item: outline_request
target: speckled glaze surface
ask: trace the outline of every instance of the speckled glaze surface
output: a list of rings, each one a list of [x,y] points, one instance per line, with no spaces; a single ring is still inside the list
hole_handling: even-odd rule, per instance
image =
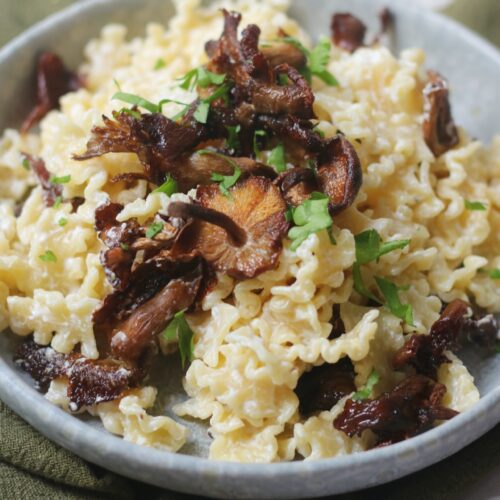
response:
[[[221,498],[308,498],[349,491],[387,482],[430,465],[454,453],[490,429],[500,421],[500,356],[484,358],[474,351],[462,352],[461,356],[475,377],[483,398],[472,409],[441,426],[410,440],[389,447],[353,455],[318,461],[252,465],[208,461],[204,457],[209,439],[203,425],[192,425],[192,440],[176,455],[133,445],[107,433],[93,420],[71,416],[47,402],[33,387],[29,378],[15,367],[11,358],[20,339],[6,332],[0,335],[0,398],[27,421],[51,439],[86,459],[121,474],[174,490]],[[313,35],[327,34],[330,15],[333,11],[351,11],[375,27],[377,10],[383,5],[391,5],[398,20],[391,48],[397,52],[406,47],[419,46],[426,50],[428,67],[436,68],[450,79],[452,90],[452,102],[456,121],[481,140],[488,141],[500,128],[498,117],[498,83],[500,79],[500,52],[458,25],[439,16],[407,6],[409,2],[381,0],[294,0],[291,12]],[[0,131],[9,126],[17,126],[30,105],[34,82],[33,61],[41,48],[56,50],[75,68],[81,60],[82,49],[88,39],[97,35],[103,24],[120,21],[129,27],[131,36],[142,34],[147,21],[167,22],[174,12],[171,0],[86,0],[31,28],[0,51]],[[157,411],[168,412],[172,404],[183,398],[179,369],[175,361],[159,362],[152,375],[152,383],[160,388]]]

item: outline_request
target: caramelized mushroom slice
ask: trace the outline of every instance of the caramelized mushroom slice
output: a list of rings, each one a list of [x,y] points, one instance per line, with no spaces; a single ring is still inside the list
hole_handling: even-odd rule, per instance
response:
[[[420,375],[415,375],[404,380],[390,392],[381,394],[377,399],[356,401],[351,399],[347,400],[343,410],[334,421],[334,427],[350,436],[359,435],[366,429],[371,429],[378,437],[378,446],[391,444],[411,437],[429,429],[436,420],[445,420],[453,418],[458,412],[441,406],[442,399],[447,390],[445,386]]]
[[[104,126],[93,128],[91,137],[87,144],[87,149],[82,155],[74,155],[74,159],[81,161],[111,153],[136,153],[143,167],[146,178],[151,181],[160,184],[164,181],[167,174],[175,170],[175,161],[186,156],[186,151],[190,151],[200,143],[205,136],[204,127],[197,123],[177,123],[159,113],[143,113],[139,119],[125,112],[113,112],[114,121],[103,115]]]
[[[358,193],[362,183],[362,171],[359,158],[355,150],[349,141],[343,135],[338,135],[328,141],[318,158],[318,165],[317,178],[321,191],[330,198],[329,209],[332,214],[338,213],[347,208],[352,204]]]
[[[29,164],[31,170],[34,174],[38,182],[42,188],[44,204],[48,207],[52,207],[58,197],[62,196],[62,186],[59,184],[50,183],[50,174],[46,167],[44,160],[39,157],[35,157],[26,153],[22,154]]]
[[[193,218],[198,222],[188,228],[185,234],[179,238],[185,248],[196,249],[216,271],[223,272],[237,279],[252,278],[276,266],[282,247],[282,239],[286,233],[289,225],[285,218],[286,206],[276,186],[268,179],[260,177],[251,177],[231,187],[230,196],[223,195],[217,184],[199,187],[197,193],[199,205],[176,202],[169,205],[169,215],[173,217]]]
[[[40,345],[31,340],[21,344],[14,360],[36,381],[39,388],[45,391],[51,381],[57,378],[64,377],[68,379],[68,385],[67,394],[70,401],[70,409],[75,411],[85,406],[116,399],[122,395],[124,391],[139,384],[144,375],[144,371],[136,366],[113,360],[96,360],[88,359],[77,353],[63,354],[56,351],[50,347]]]
[[[21,133],[26,133],[35,125],[50,111],[58,107],[60,97],[69,92],[77,90],[82,87],[82,83],[78,76],[66,69],[62,60],[58,55],[50,52],[45,52],[40,55],[37,65],[37,104],[24,121],[21,128]]]
[[[155,344],[156,336],[162,332],[177,312],[190,308],[193,304],[199,291],[202,278],[201,265],[191,273],[181,278],[171,280],[166,286],[151,299],[132,313],[127,319],[116,326],[111,335],[111,350],[114,356],[124,360],[135,361],[142,356],[145,350],[150,344]]]
[[[436,157],[444,153],[458,144],[459,140],[458,132],[451,113],[451,107],[449,101],[449,92],[446,80],[436,72],[428,71],[429,82],[423,90],[425,102],[424,109],[425,116],[423,124],[423,131],[425,142]]]
[[[310,198],[311,194],[318,189],[315,174],[311,169],[305,168],[295,168],[282,173],[275,181],[279,187],[283,197],[287,203],[287,204],[295,207],[301,204],[305,201]]]
[[[317,411],[329,411],[340,399],[356,390],[354,382],[355,373],[353,364],[349,358],[345,357],[333,365],[326,363],[320,366],[313,367],[311,371],[304,373],[300,378],[295,391],[299,399],[299,408],[300,412],[303,416],[307,416]]]
[[[457,299],[452,302],[445,308],[440,317],[433,325],[429,334],[418,334],[412,335],[396,353],[393,359],[393,365],[396,369],[400,369],[407,365],[412,365],[418,373],[437,379],[437,370],[442,363],[449,363],[450,361],[444,353],[445,350],[451,349],[456,345],[459,334],[466,321],[466,315],[469,309],[469,305],[461,300]]]
[[[293,45],[286,43],[276,43],[269,46],[261,47],[260,49],[262,53],[267,60],[270,66],[274,68],[283,64],[286,64],[300,70],[300,69],[304,67],[307,61],[303,52]]]
[[[332,16],[331,27],[332,39],[335,44],[341,48],[351,53],[364,45],[364,40],[366,32],[366,27],[363,22],[356,17],[349,13],[337,13]]]

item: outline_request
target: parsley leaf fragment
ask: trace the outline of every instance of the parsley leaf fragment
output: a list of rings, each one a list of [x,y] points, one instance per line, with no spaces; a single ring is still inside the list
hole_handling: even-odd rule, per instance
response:
[[[164,193],[169,197],[173,194],[177,192],[178,192],[178,187],[177,183],[174,178],[169,175],[168,175],[164,183],[160,186],[152,191],[154,193]]]
[[[394,250],[404,248],[410,244],[411,240],[395,240],[382,243],[379,233],[374,229],[370,229],[355,235],[356,260],[358,264],[365,264],[374,261],[378,261],[381,256],[391,252]]]
[[[288,36],[283,38],[283,41],[294,46],[303,52],[308,61],[307,66],[302,70],[303,75],[310,83],[312,75],[316,76],[330,86],[338,86],[339,84],[335,77],[326,69],[329,61],[331,48],[331,43],[325,36],[321,39],[316,47],[312,50],[307,49],[300,41],[293,37]]]
[[[486,272],[491,279],[498,280],[500,279],[500,269],[498,268],[494,268],[492,269],[481,269],[481,271]]]
[[[165,67],[166,67],[166,63],[164,59],[162,58],[158,58],[155,63],[154,68],[155,71],[157,71]]]
[[[57,262],[57,258],[55,254],[50,250],[47,250],[45,253],[39,256],[39,259],[44,262]]]
[[[163,333],[163,337],[168,341],[177,340],[178,342],[179,349],[182,367],[184,368],[187,361],[191,362],[194,358],[194,333],[189,326],[185,318],[185,309],[175,314],[173,318]]]
[[[226,139],[227,145],[227,146],[230,150],[234,150],[238,149],[240,145],[240,141],[239,134],[241,130],[241,125],[236,125],[238,126],[227,126],[226,128],[228,132],[228,138]]]
[[[194,118],[200,123],[205,124],[207,121],[211,103],[212,103],[218,99],[221,98],[227,101],[229,97],[228,95],[231,88],[230,84],[223,84],[209,96],[203,99],[201,99],[193,115]]]
[[[30,164],[28,158],[24,158],[22,161],[22,166],[25,170],[29,171],[30,169]]]
[[[364,387],[358,391],[354,393],[351,399],[355,401],[363,400],[368,398],[372,395],[373,389],[380,379],[380,376],[377,371],[373,369],[366,382]]]
[[[151,113],[155,113],[159,112],[159,106],[137,95],[123,92],[119,91],[112,96],[112,100],[119,100],[145,109]]]
[[[385,304],[392,314],[406,322],[408,325],[413,326],[413,309],[411,304],[402,304],[398,293],[400,289],[393,283],[383,278],[375,277],[375,280],[387,304]]]
[[[49,180],[50,183],[55,184],[65,184],[71,181],[71,175],[67,175],[65,176],[51,176]]]
[[[240,177],[242,172],[238,164],[229,157],[220,153],[207,149],[196,150],[197,154],[203,155],[207,155],[207,154],[216,156],[228,162],[234,169],[233,175],[227,176],[223,175],[219,173],[212,173],[211,180],[215,181],[220,183],[219,187],[221,191],[224,195],[229,197],[230,195],[229,189],[234,186]]]
[[[380,300],[373,294],[368,290],[364,284],[361,273],[360,265],[357,261],[353,265],[353,272],[354,290],[359,294],[375,302],[380,304]]]
[[[187,73],[182,77],[177,80],[181,82],[179,86],[185,90],[189,90],[192,91],[195,87],[197,85],[202,88],[206,88],[212,85],[220,85],[224,83],[226,76],[225,74],[217,74],[212,72],[208,70],[204,67],[200,66],[201,67],[195,68]]]
[[[285,150],[283,144],[279,144],[272,150],[269,156],[267,163],[275,168],[277,172],[284,172],[286,169]]]
[[[62,202],[62,198],[61,196],[57,196],[54,201],[53,206],[55,209],[59,208]]]
[[[58,222],[58,225],[62,227],[64,227],[67,223],[69,221],[65,218],[60,218]]]
[[[288,233],[288,237],[293,241],[290,248],[294,251],[312,234],[324,229],[328,229],[333,225],[333,221],[328,210],[329,198],[323,194],[314,192],[311,197],[300,205],[293,209],[292,216],[296,226],[291,228]]]
[[[159,233],[161,232],[164,226],[163,222],[153,222],[148,228],[146,231],[146,238],[152,239],[153,238]]]
[[[464,200],[464,204],[466,209],[472,211],[486,211],[486,204],[483,203],[478,201],[474,201]]]

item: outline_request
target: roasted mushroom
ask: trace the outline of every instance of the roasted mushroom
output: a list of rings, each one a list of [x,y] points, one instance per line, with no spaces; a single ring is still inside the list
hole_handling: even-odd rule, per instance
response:
[[[425,116],[423,124],[423,131],[425,142],[436,157],[444,153],[458,144],[459,140],[458,131],[453,120],[449,98],[449,92],[446,80],[436,72],[428,71],[429,82],[425,87],[423,91],[425,101],[424,110]]]
[[[23,122],[21,129],[21,133],[26,133],[35,125],[50,111],[58,107],[60,97],[69,92],[77,90],[82,86],[82,82],[78,76],[66,69],[62,60],[58,55],[50,52],[45,52],[40,55],[37,65],[37,104]]]
[[[35,176],[42,189],[44,203],[48,207],[52,207],[56,201],[62,194],[62,185],[50,182],[50,174],[46,167],[44,160],[40,157],[36,157],[26,153],[23,153],[24,158],[28,163],[31,170]]]
[[[337,135],[326,143],[325,147],[318,157],[318,165],[317,178],[321,191],[328,196],[330,200],[329,207],[330,213],[335,214],[349,207],[353,202],[358,193],[362,183],[362,171],[359,157],[350,142],[343,135]]]
[[[356,17],[349,13],[337,13],[332,16],[331,27],[332,39],[335,44],[341,48],[351,53],[364,45],[364,40],[366,32],[366,27],[363,22]]]
[[[447,390],[445,386],[420,375],[416,375],[407,378],[390,392],[381,394],[377,399],[356,401],[351,399],[347,400],[343,410],[334,421],[334,427],[350,436],[359,435],[366,429],[372,430],[378,437],[378,446],[388,445],[409,438],[430,428],[435,421],[451,419],[459,413],[441,405],[442,399]]]
[[[78,353],[62,354],[47,346],[42,346],[30,340],[21,344],[15,358],[16,362],[31,375],[41,389],[46,390],[52,380],[63,377],[68,379],[68,385],[67,394],[70,401],[70,409],[74,411],[78,410],[83,406],[114,400],[122,395],[124,391],[139,384],[144,375],[143,371],[136,366],[112,360],[97,360],[87,359]]]
[[[280,42],[268,46],[260,47],[262,53],[272,68],[285,64],[293,67],[299,70],[304,67],[307,61],[303,52],[298,48],[288,43]]]
[[[295,391],[299,400],[299,408],[301,415],[307,416],[317,411],[328,411],[341,399],[345,396],[355,391],[356,387],[354,381],[355,374],[353,365],[350,358],[346,357],[334,364],[326,363],[320,366],[313,367],[311,371],[304,373],[300,378]]]
[[[290,205],[296,207],[305,201],[310,198],[311,194],[318,189],[316,178],[315,174],[312,169],[304,168],[294,168],[285,172],[278,177],[275,182],[279,187],[283,197],[289,206]]]
[[[450,361],[443,352],[446,350],[452,349],[456,344],[460,332],[464,325],[469,308],[469,305],[463,301],[457,299],[452,302],[445,308],[440,317],[433,325],[429,334],[427,335],[418,334],[412,335],[396,353],[393,359],[393,365],[396,369],[400,369],[407,365],[413,366],[419,374],[426,375],[436,380],[437,376],[437,370],[442,363],[449,363]]]
[[[286,206],[276,186],[268,179],[260,177],[250,177],[231,188],[228,196],[224,195],[217,184],[199,187],[197,191],[197,204],[173,203],[168,207],[170,217],[194,218],[196,223],[186,228],[186,233],[179,238],[179,244],[186,249],[196,249],[205,260],[216,270],[238,279],[252,278],[276,266],[282,247],[282,240],[288,228],[288,223],[285,218]]]

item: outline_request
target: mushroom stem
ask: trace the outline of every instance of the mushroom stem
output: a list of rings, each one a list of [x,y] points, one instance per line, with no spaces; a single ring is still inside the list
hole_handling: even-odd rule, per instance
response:
[[[247,241],[247,232],[237,224],[228,216],[221,212],[195,204],[180,202],[172,202],[168,208],[168,213],[170,217],[189,218],[195,218],[220,227],[225,230],[229,237],[230,243],[237,247],[242,247]]]

